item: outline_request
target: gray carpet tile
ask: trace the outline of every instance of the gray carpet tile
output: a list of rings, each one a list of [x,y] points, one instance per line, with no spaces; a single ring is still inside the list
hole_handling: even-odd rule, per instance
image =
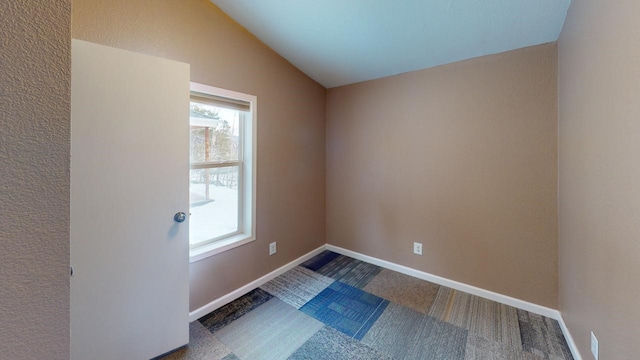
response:
[[[290,360],[315,360],[319,359],[332,360],[374,360],[378,359],[385,360],[391,360],[391,358],[372,348],[330,327],[325,326],[308,340],[289,357]]]
[[[275,296],[298,309],[334,282],[335,280],[317,273],[304,267],[298,266],[261,286],[262,289]]]
[[[383,269],[381,267],[358,260],[343,255],[339,255],[327,263],[316,271],[321,274],[332,278],[348,285],[362,289]]]
[[[210,330],[210,332],[215,334],[219,330],[242,316],[273,298],[274,296],[258,288],[248,293],[228,304],[206,315],[199,319],[200,323]]]
[[[531,353],[507,346],[498,342],[489,340],[471,333],[468,333],[464,360],[540,360],[542,358]]]
[[[559,324],[556,320],[522,310],[517,310],[522,341],[522,348],[526,351],[533,353],[545,359],[573,359]]]
[[[472,359],[559,360],[573,359],[557,321],[442,286],[436,285],[325,250],[311,260],[200,319],[200,323],[192,324],[190,345],[161,359],[221,359],[225,360],[270,359],[382,359]]]
[[[467,331],[461,328],[438,320],[429,316],[396,304],[390,303],[384,312],[362,340],[363,343],[395,359],[445,359],[449,360],[464,359]]]
[[[285,359],[323,327],[322,323],[308,316],[300,311],[278,299],[274,298],[241,317],[218,331],[216,335],[229,349],[241,359],[262,360],[272,359],[274,360]]]
[[[382,269],[375,277],[370,280],[363,290],[398,304],[422,313],[427,313],[435,299],[437,293],[440,286],[420,279],[387,269]]]
[[[224,360],[222,359],[232,360],[227,356],[232,355],[231,351],[206,328],[199,321],[195,321],[190,324],[189,331],[189,344],[185,347],[160,358],[157,360],[202,360],[206,359],[215,360]]]
[[[452,302],[451,298],[455,290],[444,286],[440,286],[435,297],[433,302],[428,312],[429,315],[437,318],[441,320],[447,319],[451,310]]]
[[[428,315],[430,315],[444,321],[461,327],[486,339],[498,342],[513,347],[517,350],[522,350],[522,344],[518,319],[517,309],[513,307],[466,293],[450,289],[445,287],[441,287]]]

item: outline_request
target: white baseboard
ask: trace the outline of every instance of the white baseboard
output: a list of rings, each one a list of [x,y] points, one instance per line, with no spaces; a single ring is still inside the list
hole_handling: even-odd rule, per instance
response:
[[[326,245],[322,245],[316,249],[271,272],[225,295],[189,313],[189,321],[192,322],[209,313],[219,308],[244,295],[254,289],[259,287],[267,282],[288,271],[307,260],[320,253],[326,249]]]
[[[549,308],[511,297],[473,286],[407,267],[352,251],[332,245],[327,245],[327,249],[338,253],[392,270],[437,284],[501,303],[534,313],[555,319],[560,315],[557,310]]]
[[[574,360],[582,360],[582,357],[574,341],[564,320],[559,311],[559,319],[556,319],[559,323],[567,343],[573,356]]]
[[[487,290],[470,285],[445,278],[401,265],[390,262],[332,245],[327,244],[325,249],[347,256],[392,270],[437,284],[494,301],[557,320],[559,323],[569,347],[575,360],[583,360],[579,352],[568,329],[565,324],[560,312],[557,310]]]
[[[404,266],[332,245],[326,244],[257,279],[197,309],[189,313],[189,321],[192,322],[225,305],[282,274],[325,250],[329,250],[347,256],[392,270],[437,284],[511,306],[527,311],[554,319],[558,321],[575,360],[583,360],[559,311],[522,300],[490,291]]]

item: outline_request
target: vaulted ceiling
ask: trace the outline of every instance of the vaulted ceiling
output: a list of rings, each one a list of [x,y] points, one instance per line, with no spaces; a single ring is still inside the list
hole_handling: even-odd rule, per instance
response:
[[[557,41],[571,0],[210,0],[228,15],[306,74],[327,88],[378,78],[534,45]]]

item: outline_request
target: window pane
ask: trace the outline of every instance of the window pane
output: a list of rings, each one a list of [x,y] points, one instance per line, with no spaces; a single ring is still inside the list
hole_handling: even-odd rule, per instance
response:
[[[239,136],[241,132],[240,126],[241,126],[240,118],[242,111],[221,107],[217,107],[192,101],[190,109],[191,139],[191,162],[198,161],[236,161],[240,159]]]
[[[191,169],[190,174],[190,244],[196,244],[233,233],[239,230],[238,217],[238,190],[239,170],[237,166],[219,168],[201,169]]]

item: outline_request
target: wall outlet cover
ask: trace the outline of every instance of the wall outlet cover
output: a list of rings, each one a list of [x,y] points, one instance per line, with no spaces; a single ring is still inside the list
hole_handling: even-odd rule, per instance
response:
[[[269,255],[272,255],[276,253],[277,252],[276,243],[277,242],[273,242],[269,244]]]
[[[422,255],[422,244],[420,243],[414,242],[414,246],[413,250],[414,254],[421,255]]]

